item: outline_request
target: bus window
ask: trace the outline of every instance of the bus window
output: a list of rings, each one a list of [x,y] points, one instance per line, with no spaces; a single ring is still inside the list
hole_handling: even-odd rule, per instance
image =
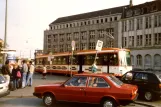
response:
[[[103,64],[101,65],[107,65],[109,63],[110,66],[114,66],[119,65],[118,62],[118,54],[116,53],[110,53],[102,55],[103,57],[103,61],[102,59]]]
[[[58,57],[57,62],[57,64],[61,64],[62,60],[62,58],[60,57]]]
[[[99,54],[98,57],[97,61],[97,65],[103,65],[104,63],[104,54]]]
[[[127,50],[126,55],[127,66],[131,66],[131,58],[129,50],[128,52]]]
[[[92,65],[94,61],[95,57],[95,55],[88,55],[84,56],[84,64],[87,65]]]
[[[58,57],[53,57],[55,58],[51,61],[53,61],[52,64],[58,64]]]
[[[62,64],[67,64],[67,57],[65,56],[66,57],[62,57]]]

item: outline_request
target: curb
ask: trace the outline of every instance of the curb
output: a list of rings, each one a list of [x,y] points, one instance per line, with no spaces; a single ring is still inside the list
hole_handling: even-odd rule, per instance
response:
[[[36,98],[38,97],[32,96],[6,96],[3,98]]]

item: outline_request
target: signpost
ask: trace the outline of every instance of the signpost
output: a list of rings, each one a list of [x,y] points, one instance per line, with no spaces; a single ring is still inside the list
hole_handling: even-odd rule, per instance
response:
[[[72,69],[73,57],[73,52],[75,48],[75,41],[73,39],[71,43],[72,48],[72,52],[71,59],[71,67],[70,68],[71,74],[70,74],[72,78]]]
[[[104,41],[98,40],[96,46],[96,54],[94,62],[96,62],[97,55],[98,51],[101,51],[102,50],[103,42]]]

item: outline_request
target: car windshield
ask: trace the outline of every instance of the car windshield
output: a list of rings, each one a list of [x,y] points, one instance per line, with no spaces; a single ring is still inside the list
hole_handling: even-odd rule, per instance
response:
[[[161,83],[161,75],[158,75],[158,77]]]
[[[119,79],[114,76],[111,75],[106,77],[116,85],[120,86],[124,83],[123,82],[119,80]]]

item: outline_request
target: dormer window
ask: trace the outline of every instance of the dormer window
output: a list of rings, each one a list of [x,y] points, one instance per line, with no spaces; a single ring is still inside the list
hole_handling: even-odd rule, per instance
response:
[[[146,7],[143,8],[143,12],[145,15],[148,11],[148,8]]]

